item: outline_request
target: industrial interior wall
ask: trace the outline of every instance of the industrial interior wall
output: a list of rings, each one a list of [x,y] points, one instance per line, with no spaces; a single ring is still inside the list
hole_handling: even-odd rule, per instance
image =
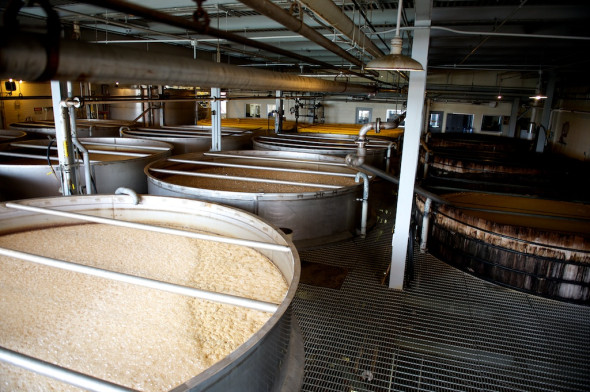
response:
[[[0,103],[1,117],[3,121],[1,125],[3,129],[8,129],[11,123],[30,121],[53,120],[53,110],[51,96],[51,89],[49,83],[35,83],[15,80],[16,91],[7,91],[5,87],[8,80],[2,80],[0,86],[0,95],[3,99]],[[25,99],[25,97],[48,97],[43,99]]]
[[[573,158],[585,161],[590,160],[590,101],[560,101],[552,111],[550,127],[551,133],[550,144],[550,148],[552,152],[564,155]]]
[[[372,116],[371,121],[375,121],[378,117],[385,121],[386,119],[387,110],[405,110],[401,103],[385,103],[360,100],[349,100],[344,97],[338,100],[332,99],[321,100],[317,98],[315,102],[321,102],[324,108],[324,122],[334,124],[352,124],[356,122],[356,108],[369,108],[372,112]],[[241,99],[228,101],[227,110],[227,118],[246,118],[247,105],[260,105],[260,118],[266,118],[269,107],[273,107],[276,102],[275,98],[257,97],[252,97],[251,99],[243,100]],[[295,99],[285,98],[283,101],[286,120],[295,121],[295,116],[292,110],[295,106]],[[305,108],[300,108],[300,122],[308,122],[305,118]]]
[[[442,130],[445,131],[447,118],[447,114],[470,114],[474,116],[473,121],[473,132],[491,134],[500,136],[508,134],[508,124],[512,106],[512,102],[502,102],[495,100],[479,104],[440,102],[433,101],[430,107],[430,111],[436,111],[443,112]],[[502,129],[501,133],[494,132],[490,133],[482,131],[482,123],[484,115],[489,116],[502,116]]]

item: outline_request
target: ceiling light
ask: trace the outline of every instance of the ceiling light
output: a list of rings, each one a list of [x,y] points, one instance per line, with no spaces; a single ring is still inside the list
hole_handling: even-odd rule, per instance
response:
[[[417,61],[407,56],[401,55],[403,42],[399,34],[402,5],[402,0],[399,1],[398,10],[396,32],[396,36],[391,41],[391,53],[382,57],[374,59],[366,65],[365,69],[370,70],[387,70],[410,71],[424,71],[422,65]]]
[[[543,99],[547,99],[547,96],[539,94],[538,92],[537,95],[533,96],[530,96],[529,98],[537,101]]]

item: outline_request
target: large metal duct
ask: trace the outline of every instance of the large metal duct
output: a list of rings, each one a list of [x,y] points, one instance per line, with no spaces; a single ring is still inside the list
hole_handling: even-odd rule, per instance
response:
[[[356,25],[332,0],[300,0],[303,4],[347,37],[359,47],[377,58],[386,54],[374,44]]]
[[[247,5],[255,10],[280,23],[292,31],[302,35],[317,44],[334,53],[355,65],[363,67],[364,63],[333,42],[326,38],[315,30],[306,25],[303,21],[293,16],[275,4],[267,0],[240,0],[242,3]]]
[[[274,90],[369,94],[377,92],[374,87],[323,80],[223,64],[207,61],[168,56],[124,48],[62,40],[56,53],[57,60],[49,62],[43,36],[19,34],[16,38],[4,32],[0,50],[0,78],[16,78],[30,81],[49,80],[98,82],[110,82],[117,81],[123,84],[186,85],[196,85],[203,87],[241,88],[255,90]]]

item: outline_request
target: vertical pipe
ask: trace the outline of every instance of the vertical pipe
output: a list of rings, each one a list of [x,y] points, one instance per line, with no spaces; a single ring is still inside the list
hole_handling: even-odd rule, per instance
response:
[[[85,177],[86,194],[92,194],[92,187],[90,166],[89,153],[88,151],[77,138],[76,113],[76,108],[73,104],[68,106],[69,113],[70,125],[72,142],[76,147],[82,154]],[[72,82],[67,82],[67,94],[68,98],[73,98]]]
[[[164,101],[163,101],[159,103],[159,110],[158,108],[159,114],[159,127],[163,127],[166,123],[165,118],[165,105],[166,105]],[[156,88],[158,88],[158,97],[161,98],[163,97],[163,87],[164,86],[160,85]]]
[[[61,191],[64,196],[71,195],[76,192],[75,186],[72,180],[75,176],[75,171],[73,157],[72,141],[67,121],[68,115],[67,109],[63,108],[61,103],[65,94],[63,93],[64,87],[64,83],[57,81],[51,81],[52,100],[54,113],[54,120],[56,132],[56,142],[58,153],[61,176],[62,176],[62,187]]]
[[[430,29],[415,29],[412,57],[421,63],[425,72],[410,72],[408,99],[408,106],[403,143],[397,206],[392,243],[392,250],[389,287],[395,289],[402,290],[403,287],[411,217],[414,195],[414,187],[418,163],[420,139],[423,121],[428,52],[430,33]],[[416,26],[430,26],[430,20],[416,20]]]
[[[221,151],[221,103],[220,99],[221,95],[221,88],[215,87],[211,89],[211,95],[214,99],[211,103],[212,142],[211,151]]]
[[[361,227],[361,236],[363,239],[366,235],[367,220],[368,212],[369,183],[368,175],[362,172],[358,172],[355,177],[355,181],[357,184],[362,176],[363,180],[363,197],[358,201],[362,201],[362,206]]]
[[[280,90],[276,90],[276,102],[275,106],[276,106],[275,128],[275,133],[278,134],[282,132],[282,124],[283,114],[282,105],[283,107],[282,91]]]
[[[420,253],[425,253],[427,248],[427,243],[429,228],[430,213],[432,200],[429,198],[427,198],[424,205],[424,212],[422,226],[421,234]]]

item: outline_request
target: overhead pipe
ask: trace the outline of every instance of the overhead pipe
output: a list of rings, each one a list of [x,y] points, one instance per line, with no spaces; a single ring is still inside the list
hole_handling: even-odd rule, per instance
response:
[[[96,82],[109,82],[118,81],[124,84],[152,84],[234,88],[256,90],[270,90],[346,93],[359,94],[375,94],[376,88],[363,85],[309,78],[288,74],[248,68],[177,56],[162,56],[156,53],[110,46],[85,43],[79,41],[61,40],[59,44],[59,50],[54,51],[55,58],[49,63],[43,35],[27,34],[23,33],[16,35],[0,31],[0,35],[4,38],[0,44],[0,78],[14,78],[31,81],[54,80]]]
[[[364,67],[364,63],[319,33],[314,29],[305,24],[302,20],[295,17],[280,7],[268,0],[241,0],[239,1],[266,16],[276,21],[291,30],[309,39],[313,42],[336,54],[349,62],[362,68]],[[379,73],[372,73],[376,75]]]
[[[200,33],[237,43],[284,56],[302,61],[307,63],[314,64],[330,69],[337,69],[343,72],[363,77],[363,74],[340,68],[331,64],[306,56],[301,55],[278,47],[244,37],[234,33],[217,29],[210,26],[195,22],[191,20],[157,11],[140,5],[118,0],[82,0],[81,2],[95,5],[96,6],[109,8],[113,10],[138,16],[154,21]]]
[[[364,50],[371,55],[375,57],[379,57],[386,54],[370,40],[341,9],[331,0],[299,0],[307,7],[347,37],[360,48]]]

